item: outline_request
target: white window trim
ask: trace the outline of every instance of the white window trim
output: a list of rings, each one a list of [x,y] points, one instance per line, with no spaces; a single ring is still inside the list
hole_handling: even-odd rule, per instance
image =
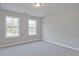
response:
[[[28,36],[37,36],[38,34],[38,27],[37,20],[32,19],[28,19]],[[36,27],[37,25],[36,31],[36,35],[31,34],[33,35],[29,35],[29,20],[33,20],[36,21]]]
[[[5,16],[4,19],[5,20],[4,25],[5,25],[4,28],[5,26],[4,30],[5,28],[4,32],[5,36],[4,34],[6,40],[6,38],[13,38],[20,37],[20,18],[21,17],[13,16],[7,15],[9,16]],[[18,33],[19,35],[17,36],[7,37],[7,34],[6,36],[7,30],[6,32],[7,27],[6,24],[7,26],[6,17],[18,18]]]

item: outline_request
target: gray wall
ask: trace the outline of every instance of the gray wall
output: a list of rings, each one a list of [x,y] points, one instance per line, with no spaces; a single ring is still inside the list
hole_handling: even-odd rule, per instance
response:
[[[79,49],[79,7],[77,6],[78,7],[71,8],[71,7],[60,12],[57,12],[44,18],[43,21],[43,39],[46,40],[53,42],[55,42],[61,45],[70,47]]]
[[[17,42],[22,42],[26,41],[27,42],[36,40],[40,40],[41,38],[41,30],[40,25],[41,27],[41,23],[40,20],[41,22],[40,18],[35,17],[31,16],[29,16],[26,14],[22,14],[10,11],[4,10],[0,10],[0,46],[3,45],[4,45]],[[5,33],[5,16],[9,16],[20,17],[20,37],[6,38],[5,35],[6,31]],[[30,36],[32,37],[28,36],[28,19],[32,19],[37,20],[38,24],[38,35],[36,36]]]

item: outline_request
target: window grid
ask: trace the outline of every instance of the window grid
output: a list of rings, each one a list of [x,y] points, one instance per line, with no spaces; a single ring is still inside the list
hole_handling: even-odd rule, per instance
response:
[[[27,34],[32,35],[37,35],[37,21],[35,20],[28,20],[29,29],[29,33]]]
[[[6,36],[8,37],[12,37],[19,36],[19,19],[14,17],[11,17],[7,16],[6,19],[6,26],[7,30],[6,28],[7,31]]]

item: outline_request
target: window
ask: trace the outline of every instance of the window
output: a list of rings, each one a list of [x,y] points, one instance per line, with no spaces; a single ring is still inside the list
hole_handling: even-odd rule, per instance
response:
[[[12,37],[19,36],[19,18],[13,17],[6,16],[8,17],[5,18],[6,22],[6,37]]]
[[[28,20],[28,35],[37,35],[37,21],[35,20]]]

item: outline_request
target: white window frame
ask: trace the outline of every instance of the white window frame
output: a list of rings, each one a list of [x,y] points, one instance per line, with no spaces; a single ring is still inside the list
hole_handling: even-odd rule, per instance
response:
[[[10,16],[5,16],[5,38],[9,38],[18,37],[20,36],[20,17]],[[11,37],[7,36],[7,18],[6,20],[7,17],[16,18],[18,18],[18,35],[16,36],[17,35],[13,36],[9,36]]]
[[[37,20],[30,19],[29,18],[28,23],[28,35],[31,36],[36,36],[38,34],[37,29],[38,31],[38,27]],[[30,32],[29,23],[30,20],[33,21],[37,22],[36,23],[36,25],[34,26],[36,26],[35,30],[37,30],[35,32],[37,33],[33,34],[35,33],[31,33],[30,35],[29,30]],[[32,30],[33,30],[33,29],[32,28]]]

